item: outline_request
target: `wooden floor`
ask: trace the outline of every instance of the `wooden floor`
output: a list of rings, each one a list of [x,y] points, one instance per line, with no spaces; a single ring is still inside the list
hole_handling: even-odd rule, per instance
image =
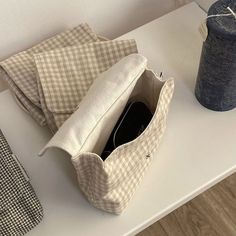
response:
[[[168,215],[148,228],[142,232],[137,235],[140,236],[236,236],[236,174],[235,174],[220,183],[197,197]]]

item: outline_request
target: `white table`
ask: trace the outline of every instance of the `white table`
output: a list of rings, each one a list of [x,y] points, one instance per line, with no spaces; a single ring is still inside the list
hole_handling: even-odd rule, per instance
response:
[[[236,171],[236,110],[223,113],[214,112],[206,109],[197,102],[194,96],[194,86],[197,73],[202,42],[197,28],[206,15],[194,2],[186,6],[137,29],[121,37],[124,38],[136,38],[138,45],[139,51],[148,58],[150,66],[158,72],[163,71],[165,75],[175,76],[176,88],[168,119],[168,126],[161,145],[149,170],[126,211],[120,216],[115,216],[101,211],[94,208],[85,200],[77,186],[76,177],[68,156],[61,151],[55,150],[48,152],[44,158],[37,157],[38,152],[50,138],[49,132],[45,129],[40,128],[32,119],[19,108],[8,91],[2,92],[0,96],[0,127],[5,134],[13,150],[18,156],[30,175],[32,183],[44,208],[45,214],[44,220],[27,235],[32,236],[72,236],[76,235],[87,236],[110,236],[133,235],[156,221],[229,175]]]

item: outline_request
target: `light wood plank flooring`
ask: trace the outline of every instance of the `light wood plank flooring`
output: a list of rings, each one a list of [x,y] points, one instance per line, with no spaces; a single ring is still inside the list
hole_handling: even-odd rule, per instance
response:
[[[192,200],[168,215],[137,235],[140,236],[236,236],[236,173],[228,178]]]

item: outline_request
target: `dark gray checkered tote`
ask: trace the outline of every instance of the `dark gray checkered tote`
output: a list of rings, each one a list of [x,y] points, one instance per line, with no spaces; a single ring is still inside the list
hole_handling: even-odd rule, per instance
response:
[[[41,205],[29,181],[29,179],[25,171],[14,154],[12,152],[3,134],[0,129],[0,197],[0,236],[18,236],[23,235],[37,225],[41,220],[43,216],[43,210]]]

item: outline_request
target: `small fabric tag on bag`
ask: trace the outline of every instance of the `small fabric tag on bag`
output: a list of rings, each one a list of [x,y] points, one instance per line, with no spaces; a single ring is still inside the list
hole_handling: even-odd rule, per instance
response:
[[[202,21],[201,25],[199,27],[199,31],[201,35],[204,42],[206,41],[208,34],[208,28],[206,22],[206,20]]]

